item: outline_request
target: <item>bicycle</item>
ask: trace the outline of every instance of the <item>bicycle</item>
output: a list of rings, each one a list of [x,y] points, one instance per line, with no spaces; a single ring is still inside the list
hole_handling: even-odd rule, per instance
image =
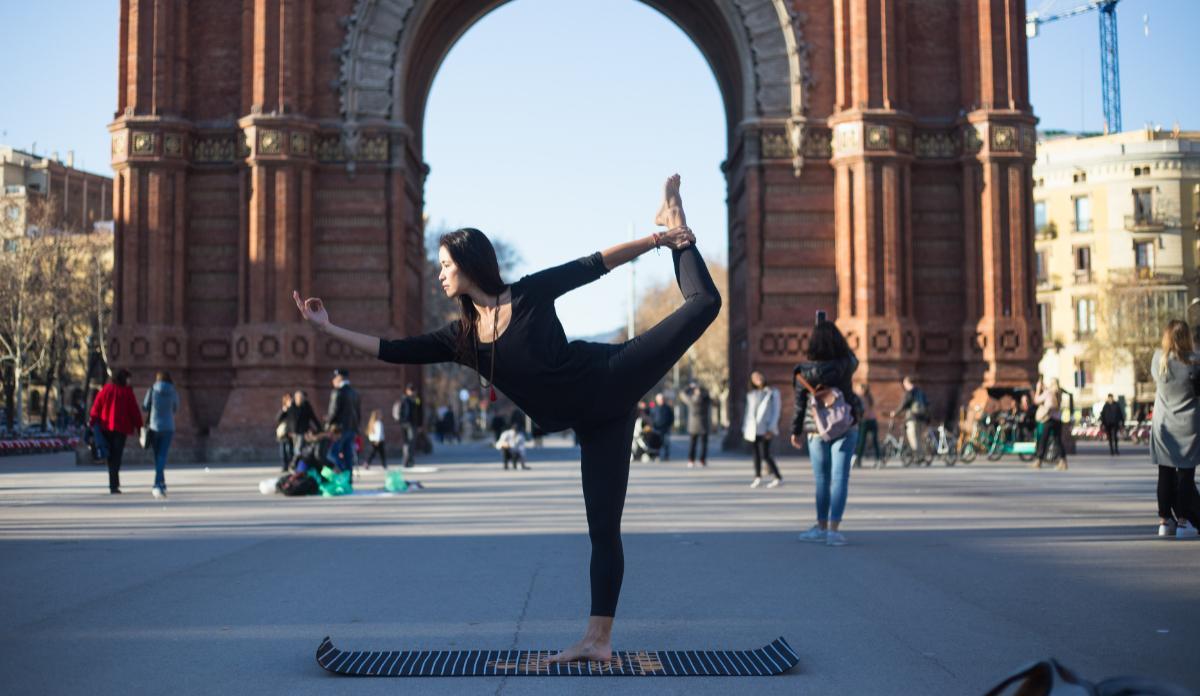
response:
[[[885,466],[887,461],[893,457],[898,455],[904,467],[913,466],[915,456],[906,438],[896,436],[895,431],[896,420],[894,416],[889,421],[889,426],[881,447],[882,451],[879,466]]]
[[[940,424],[935,428],[929,428],[926,432],[925,462],[928,467],[935,457],[941,458],[947,467],[954,466],[958,457],[957,437],[954,433],[946,428],[945,424]]]

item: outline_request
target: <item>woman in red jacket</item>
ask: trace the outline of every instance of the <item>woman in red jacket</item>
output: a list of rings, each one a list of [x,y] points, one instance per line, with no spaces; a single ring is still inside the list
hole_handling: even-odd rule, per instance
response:
[[[90,414],[90,423],[99,425],[109,447],[108,469],[110,494],[120,494],[119,472],[126,438],[144,425],[137,400],[129,384],[130,372],[125,369],[119,369],[115,374],[112,381],[104,386],[94,400]]]

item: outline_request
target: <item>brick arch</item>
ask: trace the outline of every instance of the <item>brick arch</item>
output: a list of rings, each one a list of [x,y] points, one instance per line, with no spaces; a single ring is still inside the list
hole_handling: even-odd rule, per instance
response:
[[[432,80],[451,47],[474,23],[506,0],[358,0],[352,14],[343,19],[347,32],[339,54],[340,66],[338,83],[344,140],[350,153],[356,150],[363,130],[385,126],[407,134],[419,129]],[[786,0],[643,0],[676,23],[695,42],[712,67],[725,101],[731,144],[744,121],[765,121],[785,127],[797,171],[802,166],[807,93],[812,77],[808,68],[808,48],[803,38],[801,17]]]

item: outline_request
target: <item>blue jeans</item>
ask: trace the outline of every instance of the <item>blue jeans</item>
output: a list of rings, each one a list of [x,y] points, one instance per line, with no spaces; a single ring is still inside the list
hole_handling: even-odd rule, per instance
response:
[[[155,478],[154,487],[166,490],[164,471],[169,449],[174,435],[174,431],[151,431],[152,435],[151,439],[155,462]]]
[[[857,430],[853,428],[839,439],[827,443],[815,435],[808,438],[809,451],[814,473],[817,520],[821,522],[840,522],[845,508],[848,492],[848,482],[851,466],[851,458],[855,450],[858,435]]]
[[[94,423],[91,427],[93,435],[93,440],[96,453],[98,459],[106,460],[109,456],[109,446],[102,429],[101,425]]]
[[[329,450],[328,457],[340,469],[344,471],[352,470],[356,462],[354,443],[357,436],[357,432],[345,432],[334,443]]]

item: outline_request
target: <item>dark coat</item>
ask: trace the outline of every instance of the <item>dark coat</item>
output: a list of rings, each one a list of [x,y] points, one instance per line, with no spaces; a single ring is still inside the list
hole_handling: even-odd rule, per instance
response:
[[[361,402],[357,392],[349,383],[345,383],[339,388],[334,390],[331,395],[328,412],[327,425],[338,425],[343,433],[360,432]]]
[[[1109,403],[1105,403],[1100,414],[1100,420],[1102,425],[1109,427],[1119,427],[1123,425],[1125,420],[1124,412],[1119,403],[1115,402]]]
[[[656,432],[664,433],[670,430],[674,423],[674,410],[670,405],[665,403],[661,405],[655,405],[651,410],[651,417],[653,428]]]

